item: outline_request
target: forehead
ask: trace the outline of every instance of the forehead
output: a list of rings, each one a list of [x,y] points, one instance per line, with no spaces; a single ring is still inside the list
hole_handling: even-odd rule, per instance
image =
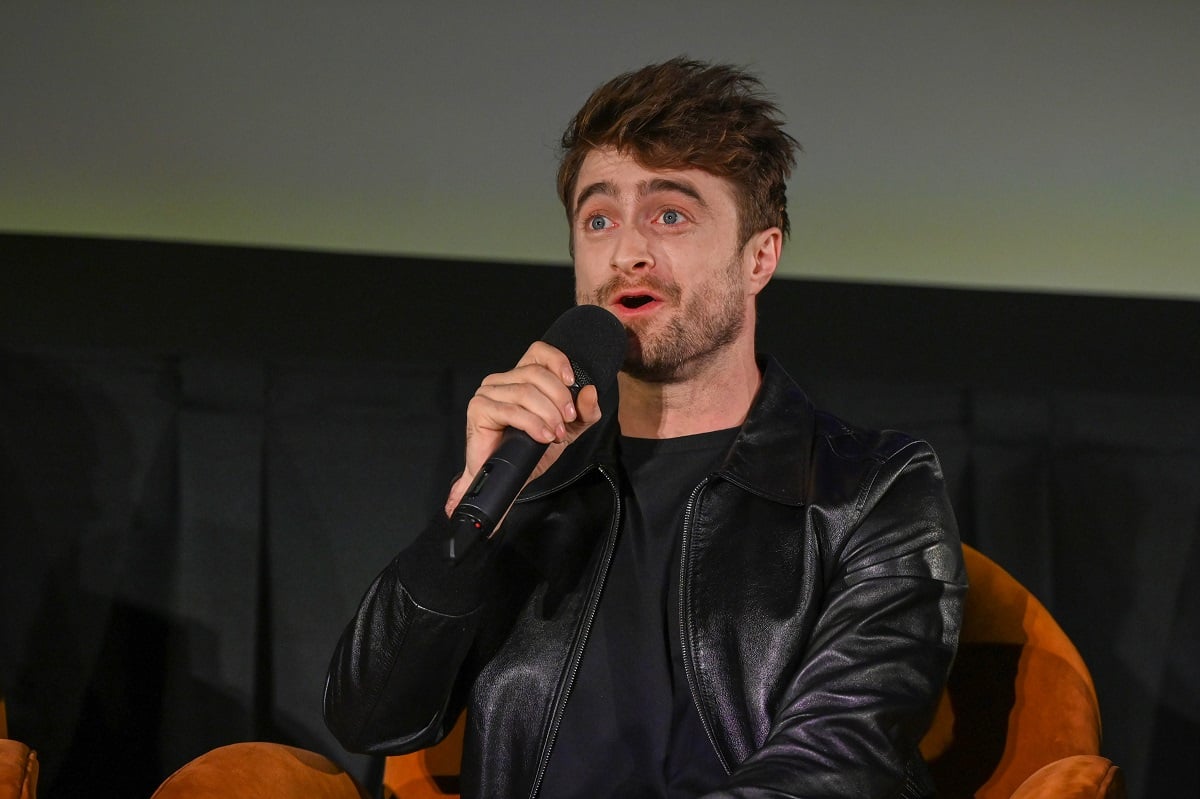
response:
[[[609,146],[590,151],[583,161],[574,187],[573,206],[578,211],[581,198],[600,195],[624,200],[633,199],[659,191],[668,190],[671,185],[687,187],[697,195],[697,199],[715,212],[736,210],[733,186],[728,180],[699,169],[656,169],[642,165],[630,154],[619,152]]]

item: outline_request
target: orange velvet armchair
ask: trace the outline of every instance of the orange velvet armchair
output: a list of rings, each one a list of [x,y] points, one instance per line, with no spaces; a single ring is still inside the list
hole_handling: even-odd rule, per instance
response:
[[[970,584],[959,651],[932,726],[921,745],[942,799],[973,797],[980,799],[1123,799],[1126,793],[1119,768],[1099,754],[1101,725],[1098,703],[1091,677],[1077,650],[1041,603],[1002,568],[971,547],[963,547]],[[213,797],[332,797],[358,799],[366,794],[347,774],[321,755],[276,744],[246,742],[214,750],[189,763],[165,781],[153,799]],[[463,723],[461,718],[454,732],[438,746],[409,755],[387,758],[384,777],[385,796],[400,799],[432,799],[457,795],[457,775]]]
[[[972,547],[963,546],[969,586],[958,653],[932,725],[920,747],[930,765],[940,798],[973,797],[979,799],[1090,798],[1124,799],[1124,780],[1118,767],[1099,754],[1102,721],[1093,681],[1078,651],[1044,606],[1010,574]]]
[[[36,753],[23,743],[8,738],[5,704],[3,694],[0,694],[0,799],[35,799],[38,770],[38,764]]]

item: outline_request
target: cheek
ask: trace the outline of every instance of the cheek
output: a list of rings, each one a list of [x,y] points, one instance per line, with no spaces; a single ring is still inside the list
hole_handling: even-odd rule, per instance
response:
[[[661,277],[694,286],[711,284],[718,274],[726,268],[727,258],[719,241],[698,236],[694,238],[684,237],[662,243],[655,255],[656,272]]]
[[[599,269],[582,254],[577,252],[574,261],[574,271],[575,293],[577,301],[590,300],[595,291],[604,281],[607,276],[606,272]]]

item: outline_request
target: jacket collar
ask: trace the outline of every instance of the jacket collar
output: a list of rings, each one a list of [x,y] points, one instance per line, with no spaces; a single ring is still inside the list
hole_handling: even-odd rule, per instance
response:
[[[807,503],[811,455],[815,425],[815,413],[810,400],[779,364],[769,356],[760,356],[759,367],[763,376],[762,383],[748,415],[718,473],[723,478],[762,497],[785,504],[799,506]],[[547,472],[529,485],[522,494],[522,499],[529,499],[559,490],[597,465],[615,474],[617,459],[616,439],[619,434],[615,388],[602,404],[602,420],[569,447]]]
[[[725,479],[765,498],[786,504],[799,506],[807,503],[811,455],[815,425],[814,409],[808,397],[773,358],[765,355],[758,360],[763,377],[759,392],[719,473]]]

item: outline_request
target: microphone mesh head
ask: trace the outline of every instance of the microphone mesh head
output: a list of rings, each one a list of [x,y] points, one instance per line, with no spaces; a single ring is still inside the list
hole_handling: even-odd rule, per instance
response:
[[[580,305],[567,310],[547,330],[542,340],[562,351],[570,359],[579,386],[591,384],[596,386],[599,393],[603,396],[612,385],[623,362],[627,348],[627,335],[623,326],[612,313],[596,305]]]

